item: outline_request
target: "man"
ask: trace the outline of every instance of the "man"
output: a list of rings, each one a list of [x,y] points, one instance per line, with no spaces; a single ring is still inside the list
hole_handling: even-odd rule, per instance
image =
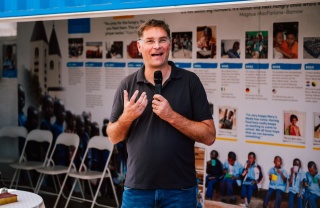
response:
[[[196,179],[194,162],[194,145],[195,141],[209,145],[213,144],[215,140],[215,128],[205,91],[198,77],[193,73],[176,67],[173,62],[168,61],[169,54],[171,47],[170,30],[168,25],[163,21],[151,19],[142,24],[138,31],[137,47],[143,58],[145,64],[141,69],[125,78],[121,83],[116,92],[109,124],[107,128],[107,134],[114,144],[126,140],[128,155],[126,180],[122,201],[122,207],[189,207],[196,208]],[[163,76],[162,87],[162,94],[154,94],[154,71],[161,71]]]

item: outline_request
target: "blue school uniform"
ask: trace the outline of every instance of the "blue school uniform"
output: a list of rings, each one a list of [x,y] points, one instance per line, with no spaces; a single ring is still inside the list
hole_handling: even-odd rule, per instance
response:
[[[277,176],[276,180],[270,180],[269,188],[266,196],[263,203],[263,206],[267,207],[269,202],[269,200],[274,191],[275,192],[276,192],[275,208],[280,208],[283,191],[284,193],[286,189],[286,181],[288,180],[283,180],[281,176],[277,171],[275,167],[273,167],[268,171],[268,175],[273,174]],[[286,171],[282,168],[280,168],[280,170],[285,178],[288,178],[288,175]]]
[[[277,176],[277,180],[275,182],[274,180],[270,180],[270,183],[269,188],[275,189],[279,189],[283,191],[284,193],[286,190],[286,181],[283,181],[283,180],[281,176],[277,171],[275,167],[273,167],[268,171],[268,175],[273,174]],[[282,168],[280,170],[286,179],[287,177],[288,179],[288,175],[286,171]]]
[[[261,169],[261,168],[255,161],[255,163],[251,165],[248,169],[246,174],[244,177],[243,183],[241,191],[241,196],[243,197],[247,197],[248,203],[250,203],[253,192],[258,189],[258,185],[260,186],[261,181],[262,183],[263,175]],[[244,168],[247,168],[248,163],[247,162]]]
[[[299,169],[298,173],[297,173],[293,175],[293,179],[292,183],[289,187],[288,189],[289,197],[289,208],[294,207],[294,201],[296,195],[297,197],[297,208],[302,208],[303,200],[301,196],[297,194],[301,193],[300,192],[301,184],[305,178],[305,173],[303,170]],[[301,194],[305,193],[304,192],[304,189],[303,188]],[[289,182],[291,175],[290,175],[288,179],[288,183]]]
[[[241,181],[240,177],[243,170],[243,168],[241,164],[237,161],[234,162],[234,165],[230,165],[228,161],[226,160],[223,165],[223,169],[226,170],[227,170],[227,174],[225,175],[220,183],[221,189],[221,193],[224,198],[226,195],[231,196],[235,195],[234,194],[233,186],[236,185],[241,186]],[[235,180],[233,179],[232,179],[232,176],[239,178]]]
[[[304,198],[304,204],[305,206],[307,202],[308,203],[310,208],[317,208],[317,204],[316,203],[317,201],[320,197],[320,183],[319,185],[320,174],[318,173],[314,176],[313,176],[308,172],[307,171],[305,180],[308,185],[305,189]]]

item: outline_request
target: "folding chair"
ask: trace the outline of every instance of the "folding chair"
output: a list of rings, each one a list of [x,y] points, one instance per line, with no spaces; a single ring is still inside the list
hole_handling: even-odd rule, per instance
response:
[[[14,163],[9,165],[13,168],[16,169],[13,178],[11,182],[10,189],[11,189],[13,185],[15,180],[16,180],[16,184],[15,188],[17,188],[19,181],[21,169],[27,171],[28,179],[32,189],[35,190],[33,186],[33,184],[29,171],[31,170],[35,170],[36,168],[43,167],[46,165],[48,158],[49,151],[51,147],[53,136],[51,132],[47,130],[41,130],[37,129],[32,131],[28,134],[18,163]],[[32,141],[44,143],[44,142],[48,143],[48,148],[44,157],[41,161],[28,161],[25,155],[26,149],[27,146],[30,141]]]
[[[19,139],[21,138],[25,139],[26,138],[28,133],[26,129],[24,127],[20,126],[5,126],[0,129],[1,150],[0,159],[0,163],[10,164],[11,163],[17,162],[19,159],[19,151],[18,147]],[[1,177],[2,183],[7,186],[8,186],[4,181],[3,177]]]
[[[61,191],[57,191],[57,186],[55,180],[58,182],[59,188],[64,187],[65,184],[67,179],[68,174],[72,169],[76,169],[74,164],[73,163],[76,153],[77,152],[80,140],[78,135],[77,134],[67,133],[63,133],[58,136],[58,137],[45,167],[36,168],[36,171],[40,173],[40,175],[35,189],[35,193],[38,193],[41,187],[43,181],[46,175],[51,175],[53,178],[54,186],[57,193],[46,192],[42,191],[43,192],[52,195],[58,195],[57,201],[58,199],[59,201],[60,194],[63,193],[62,189],[59,190]],[[69,165],[66,166],[62,165],[56,165],[53,159],[55,154],[58,153],[59,148],[57,149],[58,144],[59,145],[63,145],[65,147],[69,148],[73,147],[74,149],[73,153],[70,158]],[[65,174],[64,179],[62,185],[61,185],[59,177],[59,176],[63,174]],[[69,157],[69,151],[67,154],[68,154]]]
[[[119,204],[115,189],[112,178],[111,173],[108,167],[109,162],[112,154],[114,145],[109,141],[108,137],[99,136],[95,136],[90,139],[79,169],[77,172],[69,172],[69,177],[73,178],[75,179],[73,185],[66,203],[65,208],[67,207],[69,202],[71,198],[83,201],[92,202],[91,208],[93,208],[95,204],[99,206],[106,207],[111,207],[109,206],[103,205],[96,202],[99,192],[102,183],[104,178],[109,178],[116,201],[117,207],[119,207]],[[109,153],[103,172],[89,170],[86,166],[85,163],[89,149],[91,149],[94,148],[101,150],[108,150]],[[92,199],[74,197],[72,194],[75,187],[76,183],[80,184],[80,180],[87,181],[90,189]],[[97,180],[99,181],[97,189],[94,195],[90,182],[92,180]],[[56,203],[54,207],[58,204]]]

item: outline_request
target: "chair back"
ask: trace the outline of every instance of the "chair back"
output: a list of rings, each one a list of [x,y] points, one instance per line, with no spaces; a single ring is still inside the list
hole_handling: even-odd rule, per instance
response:
[[[63,132],[58,137],[55,144],[50,156],[50,162],[51,162],[57,146],[58,145],[73,146],[75,149],[74,148],[72,156],[70,159],[71,163],[73,163],[74,158],[78,149],[80,141],[79,136],[76,134],[71,133],[67,133]],[[49,162],[48,165],[50,165]]]
[[[48,144],[48,151],[47,149],[44,159],[45,157],[45,161],[44,164],[46,164],[46,162],[48,159],[49,151],[51,148],[53,137],[52,133],[48,130],[44,130],[36,129],[28,133],[25,144],[23,148],[21,156],[19,162],[23,162],[21,161],[25,160],[25,153],[28,142],[32,141],[41,142],[47,142]]]
[[[108,164],[112,154],[114,146],[113,142],[112,144],[108,137],[102,136],[94,136],[89,140],[88,145],[86,150],[80,167],[81,167],[84,165],[85,159],[87,156],[89,149],[94,148],[101,150],[108,150],[109,152],[107,160],[105,165],[104,172],[107,170]],[[80,169],[81,171],[81,168]]]
[[[26,138],[28,133],[25,127],[19,126],[5,126],[0,129],[0,137],[9,137],[14,138],[21,137]]]
[[[79,142],[80,140],[78,135],[77,134],[69,133],[61,133],[58,137],[56,141],[56,145],[58,144],[62,144],[68,146],[72,146],[76,147],[79,146]]]
[[[28,133],[25,127],[19,126],[5,126],[0,129],[0,142],[1,146],[0,147],[0,163],[12,163],[18,160],[20,156],[19,148],[21,143],[21,148],[22,148]],[[19,139],[21,138],[25,139],[23,140]]]

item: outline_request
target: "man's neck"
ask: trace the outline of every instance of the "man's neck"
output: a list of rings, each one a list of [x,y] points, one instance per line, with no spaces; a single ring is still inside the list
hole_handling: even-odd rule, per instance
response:
[[[171,65],[168,64],[160,68],[147,68],[146,66],[144,74],[146,79],[150,82],[150,83],[155,84],[154,81],[154,72],[157,71],[161,71],[162,73],[162,75],[163,79],[162,84],[165,83],[165,82],[170,76],[172,70]]]

